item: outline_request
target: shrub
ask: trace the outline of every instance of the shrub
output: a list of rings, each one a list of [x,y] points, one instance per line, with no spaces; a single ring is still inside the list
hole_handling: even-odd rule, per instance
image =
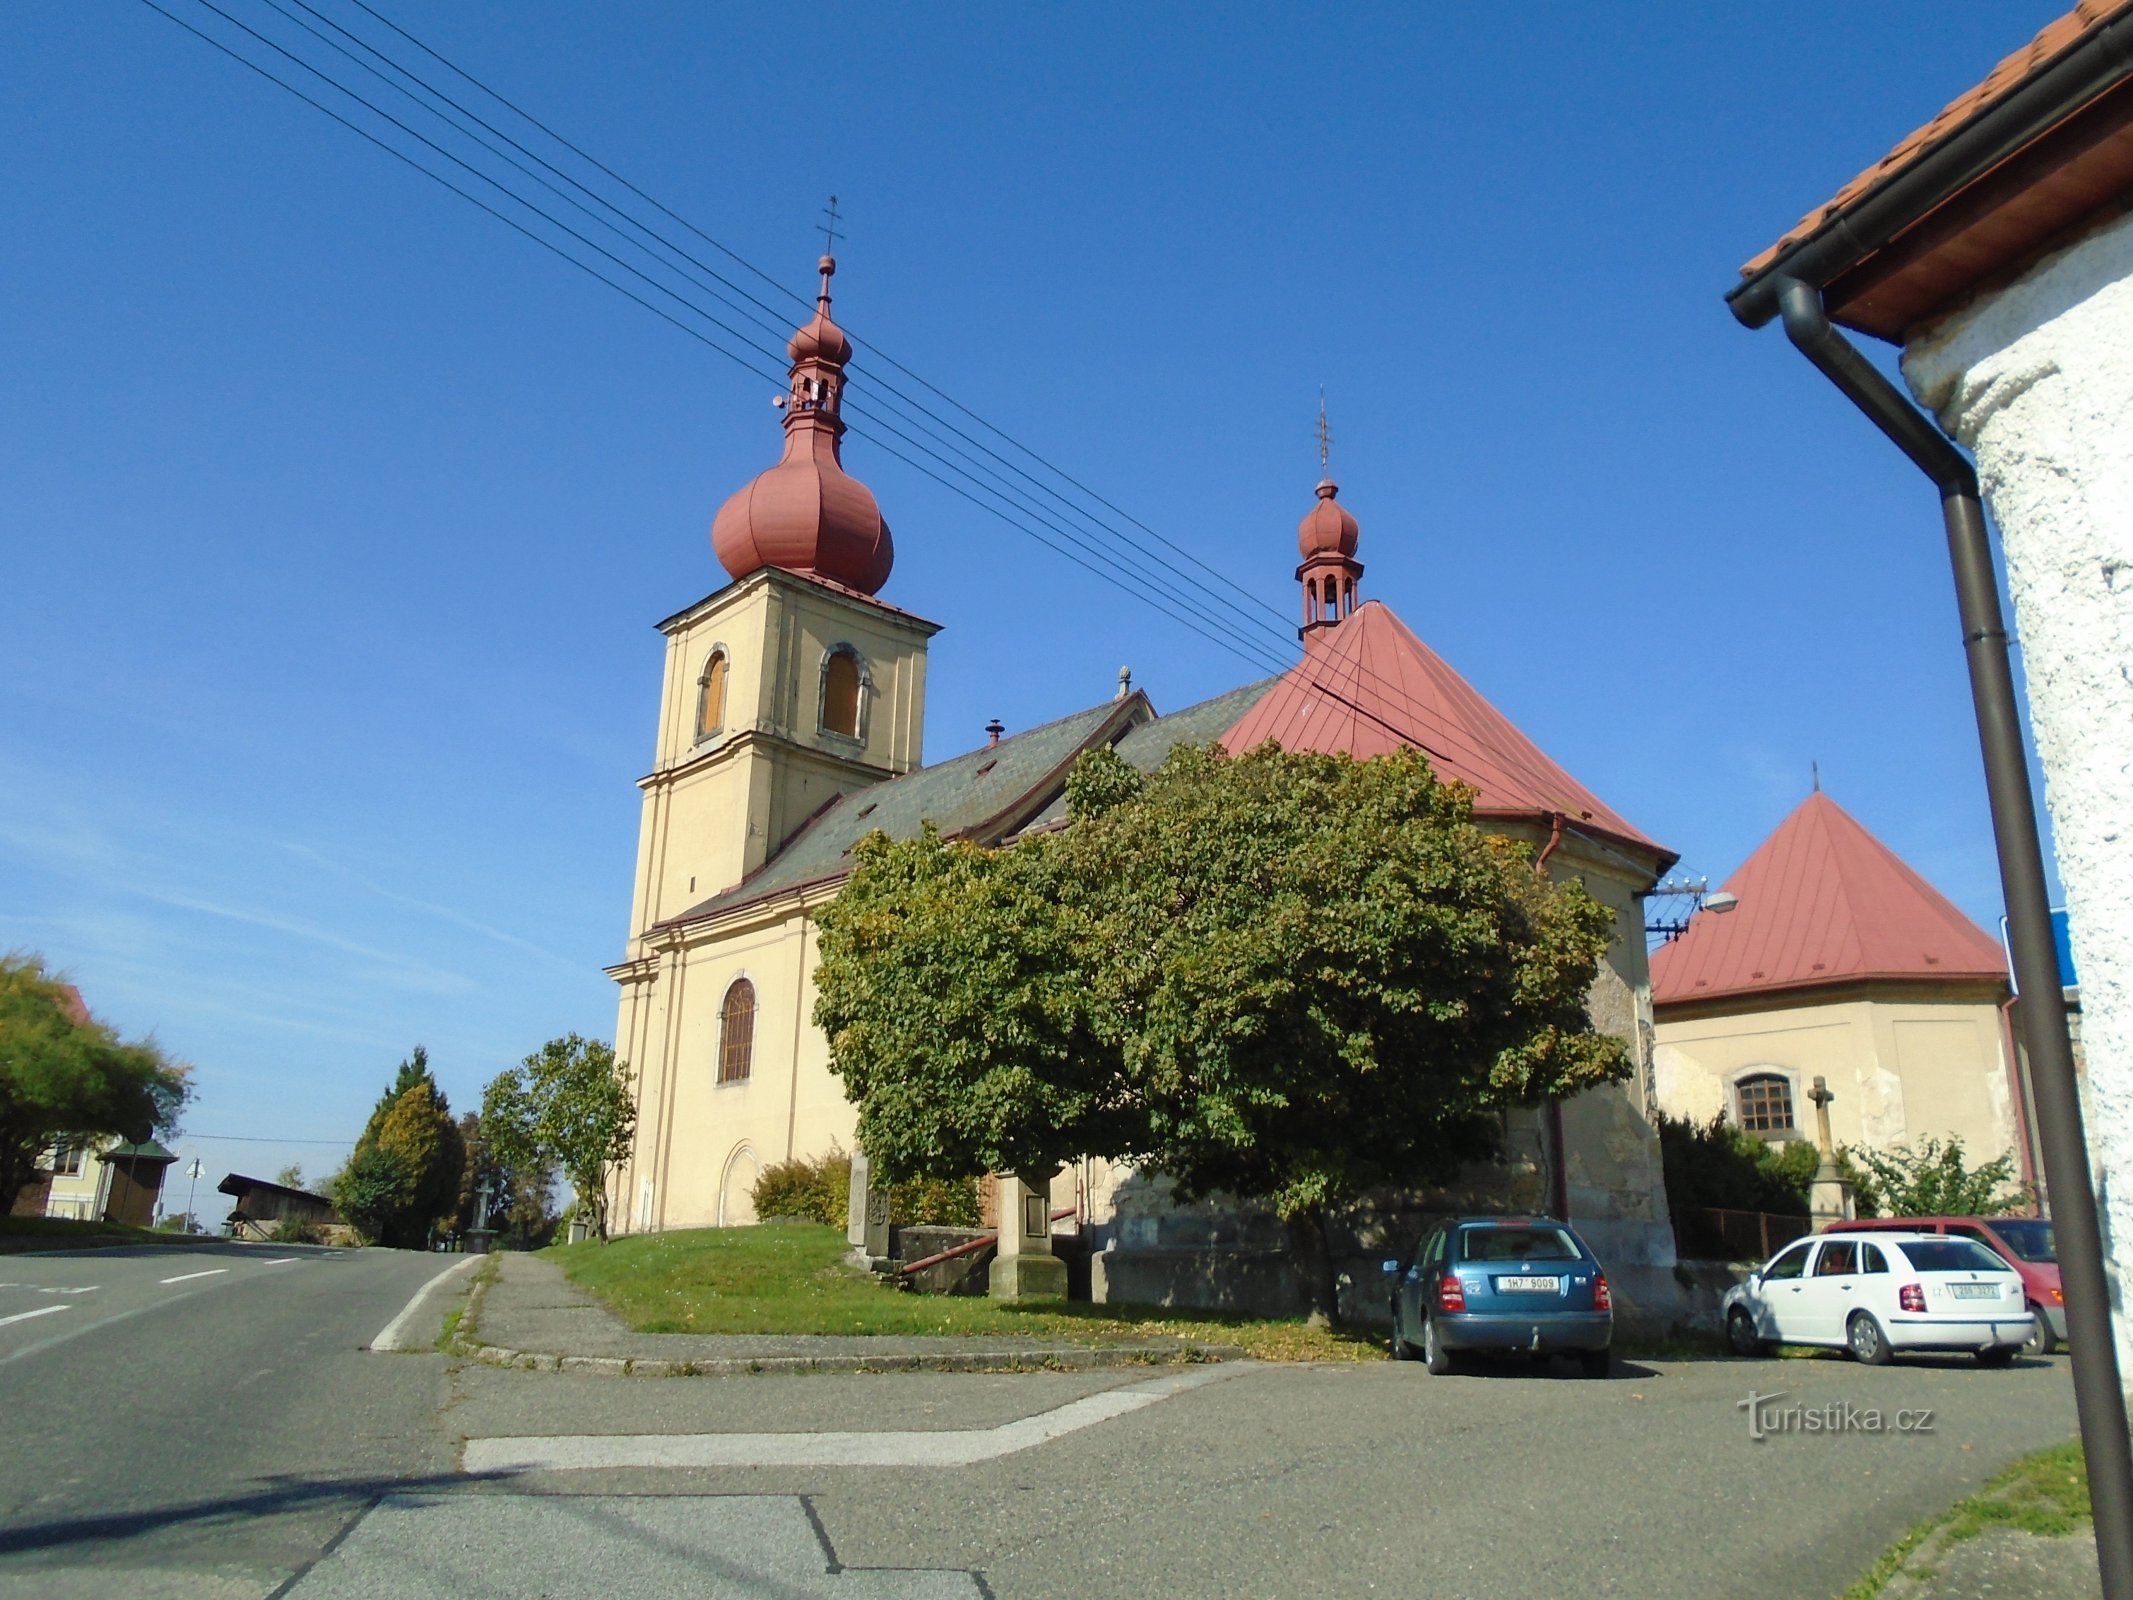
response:
[[[1859,1158],[1886,1198],[1890,1216],[2002,1215],[2026,1209],[2035,1199],[2029,1187],[2016,1179],[2015,1156],[2006,1153],[1976,1168],[1968,1168],[1961,1139],[1954,1136],[1944,1142],[1927,1135],[1916,1146],[1898,1145],[1886,1152],[1861,1152]]]
[[[325,1231],[317,1223],[293,1216],[284,1216],[276,1221],[268,1234],[269,1241],[280,1244],[317,1245],[325,1242]]]
[[[851,1167],[850,1156],[833,1144],[828,1153],[812,1158],[797,1158],[763,1168],[751,1192],[757,1217],[801,1217],[843,1230],[847,1224]]]
[[[924,1179],[893,1187],[891,1191],[891,1221],[897,1225],[975,1228],[981,1224],[977,1181],[968,1179],[958,1180]]]
[[[1692,1234],[1697,1212],[1711,1208],[1807,1217],[1809,1213],[1812,1181],[1819,1164],[1819,1150],[1811,1140],[1767,1141],[1758,1139],[1727,1122],[1722,1113],[1703,1124],[1661,1113],[1656,1117],[1668,1203],[1679,1227]],[[1839,1173],[1852,1184],[1855,1208],[1860,1216],[1874,1216],[1880,1208],[1880,1187],[1874,1173],[1862,1170],[1849,1149],[1838,1152]]]

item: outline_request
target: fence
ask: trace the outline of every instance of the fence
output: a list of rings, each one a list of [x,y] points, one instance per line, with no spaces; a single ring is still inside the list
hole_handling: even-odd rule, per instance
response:
[[[1807,1216],[1701,1207],[1674,1218],[1677,1250],[1685,1258],[1765,1261],[1785,1245],[1812,1232],[1813,1223]]]

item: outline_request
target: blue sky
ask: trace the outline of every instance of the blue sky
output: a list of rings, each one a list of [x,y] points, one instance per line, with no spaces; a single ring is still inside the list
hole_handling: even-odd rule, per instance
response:
[[[2000,901],[1943,545],[1923,481],[1772,332],[1740,330],[1720,300],[1737,267],[2064,7],[1800,4],[1781,27],[1746,7],[739,8],[376,0],[382,11],[795,291],[808,291],[825,196],[842,197],[838,314],[848,327],[1286,615],[1324,385],[1343,499],[1362,521],[1365,583],[1582,781],[1717,881],[1805,794],[1813,760],[1831,794],[1989,928]],[[41,950],[123,1031],[154,1034],[198,1069],[185,1149],[222,1171],[331,1170],[400,1056],[423,1041],[455,1105],[552,1034],[611,1034],[635,843],[661,665],[653,622],[721,584],[705,533],[720,501],[777,456],[775,390],[130,0],[0,12],[0,350],[0,947]],[[1247,666],[857,439],[845,461],[876,490],[898,539],[887,599],[933,618],[929,760],[1109,696],[1122,662],[1167,710],[1257,675]],[[260,0],[217,0],[262,31],[296,37]],[[416,59],[346,0],[318,9]],[[205,29],[238,37],[194,0],[164,2]],[[1124,562],[1128,586],[1161,588],[1165,574]]]

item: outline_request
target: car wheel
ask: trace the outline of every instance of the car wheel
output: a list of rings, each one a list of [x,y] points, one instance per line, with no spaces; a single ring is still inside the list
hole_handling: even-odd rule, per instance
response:
[[[1743,1357],[1767,1356],[1769,1347],[1759,1334],[1750,1313],[1737,1305],[1728,1315],[1726,1326],[1727,1341],[1734,1354]]]
[[[1879,1366],[1891,1364],[1893,1354],[1881,1326],[1871,1313],[1860,1311],[1853,1314],[1847,1326],[1848,1345],[1852,1356],[1862,1364]]]
[[[2022,1354],[2031,1357],[2047,1357],[2053,1354],[2059,1346],[2044,1309],[2033,1304],[2030,1308],[2032,1321],[2031,1332],[2021,1347]]]
[[[1426,1318],[1423,1331],[1423,1357],[1426,1370],[1433,1375],[1446,1375],[1454,1369],[1454,1354],[1442,1344],[1439,1338],[1434,1318]]]
[[[1991,1367],[2003,1367],[2011,1364],[2018,1351],[2028,1348],[2024,1346],[1999,1346],[1981,1350],[1975,1352],[1975,1360],[1980,1366]]]
[[[1398,1299],[1395,1295],[1392,1304],[1392,1329],[1390,1341],[1390,1359],[1397,1361],[1413,1360],[1414,1350],[1405,1338]]]
[[[1582,1351],[1577,1354],[1582,1377],[1603,1380],[1609,1377],[1611,1366],[1611,1353],[1608,1349]]]

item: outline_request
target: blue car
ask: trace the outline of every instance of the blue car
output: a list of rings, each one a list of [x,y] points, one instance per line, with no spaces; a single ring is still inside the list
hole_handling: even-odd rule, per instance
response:
[[[1546,1218],[1473,1218],[1447,1221],[1426,1235],[1410,1261],[1388,1260],[1382,1265],[1391,1287],[1393,1359],[1421,1359],[1432,1374],[1451,1372],[1464,1352],[1574,1356],[1588,1378],[1608,1376],[1613,1322],[1610,1290],[1597,1258],[1567,1224]]]

